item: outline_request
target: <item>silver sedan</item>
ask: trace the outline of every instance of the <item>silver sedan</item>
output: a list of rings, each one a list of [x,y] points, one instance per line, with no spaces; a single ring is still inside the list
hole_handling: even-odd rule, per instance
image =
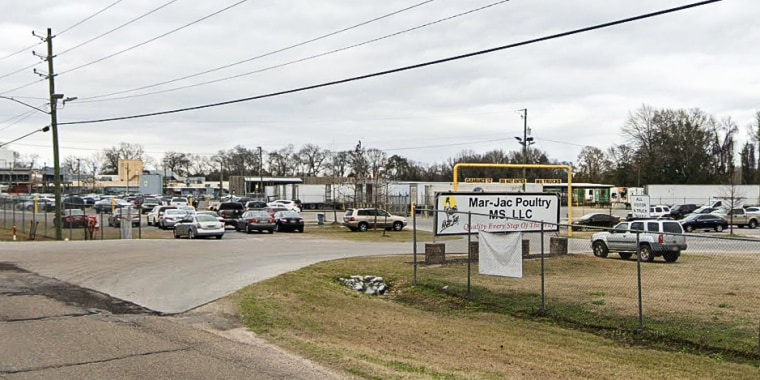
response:
[[[225,226],[223,222],[219,222],[215,217],[207,215],[201,215],[189,214],[176,222],[174,226],[174,237],[179,238],[186,235],[189,239],[193,239],[197,237],[201,237],[214,236],[218,239],[222,239],[225,231]]]

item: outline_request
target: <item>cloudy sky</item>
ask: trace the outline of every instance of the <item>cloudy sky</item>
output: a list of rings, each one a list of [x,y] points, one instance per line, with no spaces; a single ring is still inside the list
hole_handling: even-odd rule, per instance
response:
[[[698,108],[719,118],[732,117],[744,131],[760,108],[760,0],[726,0],[686,10],[584,33],[424,67],[326,87],[192,111],[118,121],[60,125],[60,156],[88,157],[98,151],[127,142],[143,145],[147,154],[159,161],[167,150],[210,155],[239,145],[273,151],[293,143],[296,150],[308,142],[335,151],[354,149],[357,143],[425,163],[441,162],[465,150],[484,152],[495,149],[521,150],[514,136],[523,136],[522,109],[527,109],[528,123],[535,145],[559,161],[575,161],[583,145],[605,148],[626,142],[620,131],[628,113],[645,104],[658,108]],[[521,42],[693,3],[687,0],[491,0],[311,0],[249,1],[133,0],[22,1],[2,0],[0,27],[0,94],[42,108],[47,107],[48,83],[32,71],[47,72],[47,65],[31,53],[46,54],[46,47],[32,32],[42,36],[52,27],[57,93],[78,98],[59,109],[59,123],[88,121],[166,111],[270,94],[399,68]],[[50,124],[49,116],[7,99],[0,99],[0,141],[8,141]],[[52,165],[52,134],[36,133],[7,147],[24,155],[37,154],[39,161]]]

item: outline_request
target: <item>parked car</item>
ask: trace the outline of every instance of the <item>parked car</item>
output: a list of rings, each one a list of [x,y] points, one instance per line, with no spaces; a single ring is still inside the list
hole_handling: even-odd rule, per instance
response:
[[[268,202],[268,206],[273,207],[281,207],[285,208],[289,210],[300,212],[301,211],[297,206],[295,202],[291,200],[287,200],[281,199],[280,200],[276,200],[269,203]]]
[[[153,210],[153,208],[157,206],[161,203],[159,199],[154,197],[144,197],[137,202],[140,203],[141,213],[146,214]]]
[[[87,218],[86,214],[83,210],[79,209],[62,209],[61,212],[61,222],[63,227],[72,228],[79,228],[83,227],[87,225]],[[57,220],[54,219],[54,225],[56,225]]]
[[[670,207],[665,205],[656,205],[650,207],[649,217],[652,218],[669,218],[670,216]]]
[[[117,227],[121,226],[121,223],[126,221],[131,222],[132,226],[136,227],[140,225],[141,221],[141,213],[139,209],[132,207],[123,207],[115,210],[108,218],[108,225],[112,227]]]
[[[148,214],[146,218],[147,218],[147,226],[158,226],[158,222],[166,210],[175,209],[177,208],[174,206],[163,205],[159,205],[154,207]]]
[[[620,218],[616,216],[603,213],[590,213],[584,215],[577,219],[572,222],[574,229],[577,225],[580,228],[587,226],[592,227],[612,227],[620,222]]]
[[[92,207],[98,213],[111,213],[112,209],[116,209],[126,207],[133,207],[133,204],[129,202],[122,199],[116,198],[106,198],[96,202]]]
[[[225,222],[224,218],[218,215],[218,213],[214,211],[196,211],[196,215],[209,215],[214,217],[218,220],[223,223]]]
[[[371,228],[384,228],[389,230],[400,231],[407,225],[406,218],[399,216],[395,216],[383,210],[374,208],[358,208],[356,209],[348,208],[343,217],[343,225],[347,227],[352,231],[359,231],[364,232]]]
[[[225,220],[225,224],[235,226],[237,223],[237,219],[241,217],[244,211],[244,205],[238,202],[221,202],[217,207],[217,211],[219,215]]]
[[[702,206],[693,211],[692,214],[708,214],[713,212],[717,210],[718,208],[707,206]]]
[[[223,238],[225,231],[225,224],[221,222],[214,216],[202,214],[187,214],[178,220],[173,227],[175,239],[186,235],[189,239],[193,239],[197,237],[215,236],[218,240]]]
[[[679,221],[683,228],[687,232],[691,232],[695,230],[702,230],[706,231],[713,230],[720,232],[728,228],[728,221],[722,217],[714,214],[691,214]]]
[[[678,221],[658,219],[642,220],[621,222],[608,232],[597,232],[592,235],[591,242],[593,253],[596,257],[606,258],[609,252],[617,252],[624,261],[639,251],[641,261],[654,261],[655,257],[662,256],[666,262],[676,262],[682,251],[687,249],[686,239],[683,233],[683,229]]]
[[[39,198],[36,202],[38,212],[51,212],[55,210],[55,202],[53,199],[45,198]],[[33,211],[35,206],[35,200],[28,200],[23,202],[15,204],[16,209],[19,210]]]
[[[180,210],[175,208],[173,209],[166,209],[161,216],[158,222],[158,227],[162,229],[169,229],[173,228],[177,221],[184,218],[188,215],[193,215],[196,213],[185,210]]]
[[[690,214],[700,207],[695,204],[682,204],[673,206],[670,210],[670,214],[671,218],[676,219],[681,219]]]
[[[304,220],[298,212],[294,211],[280,211],[274,214],[275,231],[280,232],[291,231],[304,232]]]
[[[189,205],[188,199],[184,197],[172,197],[170,200],[169,204],[174,206]]]
[[[290,211],[290,210],[284,207],[277,206],[271,207],[272,206],[268,206],[264,208],[264,211],[268,212],[271,217],[275,217],[274,216],[277,212],[284,211]]]
[[[255,231],[261,232],[266,231],[270,233],[273,233],[276,227],[275,220],[269,213],[263,210],[251,210],[243,213],[241,217],[238,219],[235,227],[236,231],[244,231],[248,233]]]
[[[86,215],[84,211],[80,209],[63,209],[61,215],[61,219],[62,227],[67,228],[82,228],[87,226],[91,223],[90,220],[96,221],[95,216],[90,216]],[[54,225],[57,226],[57,220],[54,219]]]
[[[751,213],[760,214],[760,207],[758,206],[748,206],[750,207],[745,207],[745,211],[748,213]]]
[[[63,209],[85,209],[87,205],[85,201],[82,197],[76,196],[69,196],[62,198]]]
[[[255,209],[260,210],[265,208],[268,207],[267,203],[262,201],[247,201],[244,206],[246,210],[251,210]]]

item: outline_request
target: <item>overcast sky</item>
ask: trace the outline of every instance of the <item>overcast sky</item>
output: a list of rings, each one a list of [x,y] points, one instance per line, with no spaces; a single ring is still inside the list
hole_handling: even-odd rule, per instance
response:
[[[167,150],[210,155],[239,145],[271,152],[292,143],[297,150],[307,142],[335,151],[354,149],[357,143],[425,163],[441,162],[463,151],[522,150],[514,136],[523,136],[522,108],[528,111],[528,124],[536,143],[552,159],[574,162],[585,144],[603,148],[626,142],[620,132],[627,115],[644,104],[659,108],[698,108],[719,118],[731,117],[739,124],[742,136],[760,107],[760,0],[726,0],[716,3],[617,26],[383,76],[296,93],[187,112],[152,117],[59,127],[61,160],[68,156],[88,157],[97,151],[126,142],[142,144],[148,154],[159,161]],[[43,36],[52,27],[57,93],[79,98],[59,109],[59,123],[102,119],[178,109],[278,92],[397,68],[511,44],[692,3],[685,0],[515,0],[502,2],[465,0],[283,0],[277,1],[105,0],[95,1],[2,0],[0,27],[0,95],[45,108],[49,84],[26,67],[38,63],[36,70],[47,73],[47,65],[31,54],[47,52],[44,44],[13,54],[41,42],[31,31]],[[0,98],[0,141],[7,141],[50,124],[49,116],[8,100]],[[52,164],[52,134],[37,133],[6,147],[25,155],[36,154],[42,163]]]

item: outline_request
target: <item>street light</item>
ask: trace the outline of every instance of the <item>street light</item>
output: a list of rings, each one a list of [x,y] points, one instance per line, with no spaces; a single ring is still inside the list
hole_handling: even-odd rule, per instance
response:
[[[527,165],[528,161],[527,158],[527,154],[528,146],[534,144],[533,137],[527,137],[528,132],[527,123],[527,109],[522,109],[523,115],[520,116],[524,119],[523,132],[523,136],[522,138],[515,136],[515,138],[523,147],[523,165]],[[524,166],[523,171],[523,179],[527,182],[526,169]]]
[[[0,148],[1,148],[14,142],[18,141],[31,135],[40,132],[47,132],[50,130],[50,126],[45,126],[45,127],[38,129],[26,134],[12,140],[4,143],[0,143]]]
[[[266,199],[266,195],[263,186],[263,154],[262,147],[258,145],[260,163],[259,161],[259,177],[260,175],[259,191],[262,194],[264,199]]]

